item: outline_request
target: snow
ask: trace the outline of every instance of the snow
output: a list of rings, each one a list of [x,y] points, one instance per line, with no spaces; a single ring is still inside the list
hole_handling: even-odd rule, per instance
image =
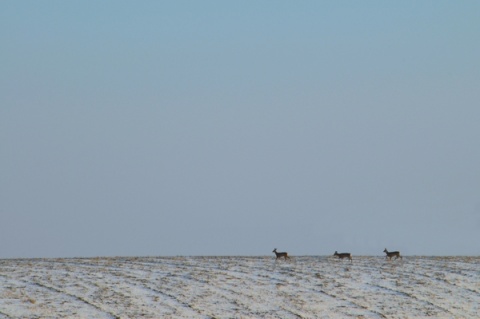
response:
[[[480,257],[422,257],[410,256],[390,261],[382,257],[354,257],[353,262],[337,259],[331,256],[298,256],[286,261],[276,260],[272,257],[231,257],[137,257],[42,259],[14,259],[0,260],[0,318],[229,318],[478,318],[480,298]]]

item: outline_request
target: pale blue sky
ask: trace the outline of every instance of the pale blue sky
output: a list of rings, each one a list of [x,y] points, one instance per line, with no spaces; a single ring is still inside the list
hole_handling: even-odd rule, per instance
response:
[[[1,1],[0,14],[0,258],[141,255],[269,255],[275,247],[295,255],[331,255],[335,250],[379,256],[385,247],[412,255],[480,255],[480,2],[476,1],[33,1]]]

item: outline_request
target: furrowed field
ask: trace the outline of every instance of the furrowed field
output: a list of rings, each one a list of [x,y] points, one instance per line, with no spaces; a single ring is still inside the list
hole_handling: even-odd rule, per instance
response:
[[[408,256],[398,260],[389,261],[382,257],[353,257],[353,263],[331,257],[293,257],[289,261],[277,260],[271,257],[156,257],[40,259],[14,259],[0,260],[0,318],[250,318],[478,318],[480,299],[480,257],[418,257]]]

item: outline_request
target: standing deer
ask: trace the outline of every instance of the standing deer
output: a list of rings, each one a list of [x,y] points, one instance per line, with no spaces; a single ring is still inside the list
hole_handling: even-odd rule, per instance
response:
[[[282,258],[283,257],[286,261],[286,259],[290,259],[290,257],[289,257],[287,252],[277,252],[277,251],[276,247],[272,252],[274,252],[276,255],[276,259]]]
[[[333,256],[338,256],[339,259],[348,258],[352,263],[352,260],[351,253],[338,253],[336,250]]]
[[[383,252],[387,253],[386,254],[386,258],[389,258],[390,261],[395,255],[395,259],[401,258],[402,259],[404,258],[401,256],[399,251],[396,251],[390,252],[385,248]]]

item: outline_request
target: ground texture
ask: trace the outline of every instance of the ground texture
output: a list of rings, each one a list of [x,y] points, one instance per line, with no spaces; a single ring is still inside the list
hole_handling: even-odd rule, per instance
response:
[[[480,257],[407,257],[389,262],[382,257],[354,257],[353,262],[329,257],[317,257],[309,256],[275,261],[274,257],[160,257],[110,258],[30,259],[16,259],[0,260],[0,318],[247,318],[480,318]]]

